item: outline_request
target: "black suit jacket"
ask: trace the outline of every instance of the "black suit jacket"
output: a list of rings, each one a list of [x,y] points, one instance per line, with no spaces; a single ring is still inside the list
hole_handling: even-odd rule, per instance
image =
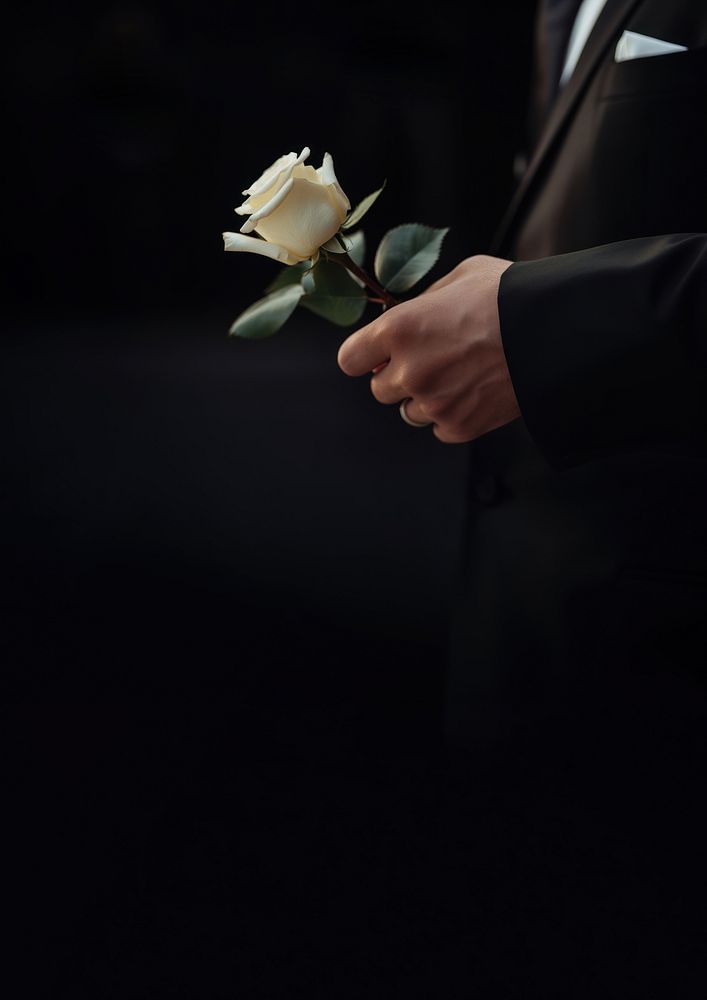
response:
[[[487,996],[595,998],[704,997],[707,989],[704,775],[707,771],[707,158],[707,7],[702,0],[608,0],[573,75],[551,113],[501,227],[494,252],[516,261],[503,275],[499,293],[501,334],[522,417],[470,445],[469,513],[460,594],[454,613],[446,702],[447,738],[461,783],[454,803],[451,854],[456,859],[448,888],[456,923],[466,931],[454,980],[492,982]],[[624,29],[686,45],[689,51],[616,64],[613,52]]]
[[[511,745],[586,748],[615,760],[616,740],[645,749],[701,737],[707,668],[707,26],[707,8],[701,0],[608,0],[573,74],[549,116],[501,226],[494,252],[517,262],[502,277],[499,300],[502,339],[523,418],[472,444],[468,528],[461,597],[455,612],[447,700],[447,727],[451,744],[472,749],[484,740]],[[616,64],[613,50],[625,29],[684,45],[687,51]]]

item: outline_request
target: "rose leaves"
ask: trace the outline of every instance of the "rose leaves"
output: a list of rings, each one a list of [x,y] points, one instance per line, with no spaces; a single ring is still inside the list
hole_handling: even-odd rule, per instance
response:
[[[360,270],[365,256],[365,239],[362,231],[350,232],[372,206],[383,190],[384,186],[368,196],[345,218],[338,233],[322,247],[314,263],[309,260],[285,267],[266,289],[266,296],[248,307],[232,324],[229,334],[249,339],[259,339],[271,336],[281,328],[299,304],[338,326],[351,326],[361,319],[369,299],[369,292],[363,279],[371,280]],[[418,224],[404,224],[390,229],[383,237],[375,254],[374,269],[377,280],[386,291],[397,294],[407,292],[430,271],[438,260],[443,240],[449,230]],[[360,277],[347,268],[352,262]]]
[[[229,334],[250,339],[261,339],[271,335],[281,328],[293,312],[305,291],[300,284],[290,284],[273,292],[249,306],[234,322],[230,328]]]
[[[376,191],[365,197],[347,217],[343,223],[341,228],[347,230],[358,224],[374,203],[382,192],[385,186],[385,180],[383,185]]]
[[[419,224],[404,224],[389,230],[382,239],[375,257],[374,268],[376,276],[380,282],[388,291],[396,293],[407,291],[417,283],[437,262],[443,240],[449,228],[439,229]]]

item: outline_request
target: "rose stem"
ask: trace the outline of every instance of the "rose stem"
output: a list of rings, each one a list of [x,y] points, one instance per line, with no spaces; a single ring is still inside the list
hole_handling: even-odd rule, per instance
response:
[[[365,272],[346,254],[330,254],[329,259],[335,261],[347,269],[364,283],[369,288],[373,291],[376,295],[386,306],[391,307],[398,304],[398,300],[393,297],[388,291],[381,286]]]

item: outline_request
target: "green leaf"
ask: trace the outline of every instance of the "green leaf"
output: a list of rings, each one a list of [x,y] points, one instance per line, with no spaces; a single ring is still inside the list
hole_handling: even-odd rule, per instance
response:
[[[365,238],[363,230],[359,230],[348,237],[351,246],[349,250],[349,257],[360,267],[362,266],[365,258]]]
[[[389,230],[382,239],[376,254],[374,264],[375,274],[383,286],[392,292],[400,292],[408,290],[432,268],[438,259],[442,242],[449,229],[445,228],[441,229],[419,224],[404,224]]]
[[[290,284],[285,287],[273,292],[249,306],[234,322],[228,334],[250,339],[259,339],[267,337],[277,332],[290,316],[304,294],[304,290],[300,284]]]
[[[266,293],[270,293],[290,285],[301,283],[302,277],[312,266],[310,261],[308,260],[294,265],[284,265],[273,281],[265,289]]]
[[[366,196],[348,216],[342,225],[342,229],[349,229],[356,225],[373,205],[384,189],[386,182],[384,181],[383,185],[376,191]]]
[[[332,261],[321,260],[315,270],[303,278],[303,286],[306,293],[302,299],[301,304],[322,317],[338,325],[347,326],[356,323],[364,312],[367,301],[367,294],[365,290],[344,267]]]

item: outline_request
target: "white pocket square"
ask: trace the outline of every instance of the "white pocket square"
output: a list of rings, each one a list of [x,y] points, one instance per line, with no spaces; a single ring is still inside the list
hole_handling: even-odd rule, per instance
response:
[[[660,39],[630,31],[624,31],[615,49],[615,62],[622,62],[637,59],[656,56],[683,51],[687,51],[687,47],[682,45],[665,41]]]

